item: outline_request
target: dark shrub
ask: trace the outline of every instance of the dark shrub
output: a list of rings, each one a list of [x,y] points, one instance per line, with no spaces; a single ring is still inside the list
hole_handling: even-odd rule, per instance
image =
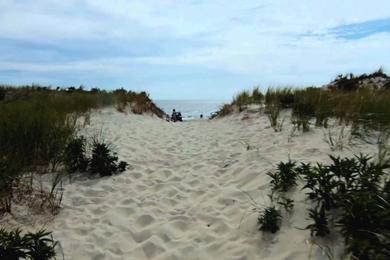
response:
[[[4,88],[0,87],[0,101],[4,100],[6,95],[6,90]]]
[[[102,176],[109,176],[119,172],[125,171],[127,166],[127,162],[122,161],[118,163],[118,158],[115,153],[112,152],[109,147],[106,143],[97,141],[95,140],[93,144],[92,153],[92,158],[89,165],[89,171],[92,173],[98,173]]]
[[[314,209],[310,209],[309,212],[309,216],[314,222],[314,223],[307,226],[306,229],[310,229],[311,235],[314,236],[312,235],[323,237],[330,233],[330,231],[328,225],[328,221],[326,216],[325,207],[321,206]]]
[[[359,87],[359,78],[356,78],[352,73],[348,75],[339,75],[335,80],[335,89],[345,91],[354,91],[358,89]]]
[[[0,212],[11,212],[11,207],[13,192],[13,187],[14,183],[20,175],[22,168],[21,164],[16,158],[12,159],[10,156],[0,155]]]
[[[286,163],[280,162],[277,167],[277,171],[274,173],[268,173],[268,175],[272,178],[271,182],[272,190],[275,191],[282,192],[286,192],[293,187],[296,186],[298,176],[295,167],[296,164],[290,160]]]
[[[118,157],[113,154],[112,153],[109,148],[107,144],[104,143],[94,142],[92,152],[92,158],[91,158],[89,170],[93,173],[98,173],[102,176],[108,176],[112,175],[117,172],[117,167],[116,162],[118,161]]]
[[[128,165],[128,163],[124,161],[121,161],[118,166],[118,171],[121,172],[125,171]]]
[[[390,206],[389,202],[379,195],[368,192],[361,191],[357,192],[354,192],[347,197],[349,198],[343,201],[343,212],[339,219],[338,224],[344,237],[347,250],[350,253],[357,259],[389,259],[390,253]]]
[[[24,259],[41,260],[54,259],[56,255],[55,250],[55,246],[59,243],[50,238],[51,232],[47,232],[43,230],[36,233],[28,233],[25,235],[21,235],[21,230],[17,229],[13,231],[8,232],[3,229],[0,229],[0,259],[15,260]]]
[[[81,172],[85,172],[87,169],[89,161],[86,156],[86,142],[85,137],[81,136],[79,137],[73,138],[67,145],[65,149],[64,157],[64,161],[65,167],[68,173],[73,173],[77,171]]]
[[[284,197],[281,197],[278,201],[277,203],[284,208],[286,212],[291,213],[294,207],[294,200]]]
[[[274,206],[270,206],[270,207],[265,208],[263,212],[260,213],[260,215],[258,219],[258,224],[260,225],[259,230],[267,232],[275,233],[280,229],[281,219],[281,215],[280,211],[275,208]]]
[[[318,236],[325,236],[328,232],[326,214],[332,214],[345,240],[346,249],[346,253],[351,254],[353,258],[360,259],[387,259],[390,255],[390,215],[389,188],[388,179],[384,182],[384,176],[387,174],[385,170],[389,166],[373,162],[369,156],[360,155],[353,158],[330,157],[333,164],[327,165],[317,164],[314,168],[307,164],[303,164],[296,169],[303,177],[305,181],[304,189],[309,189],[308,198],[317,203],[317,208],[310,211],[309,215],[315,222],[308,226],[312,234]],[[330,211],[335,208],[339,209],[336,211]]]

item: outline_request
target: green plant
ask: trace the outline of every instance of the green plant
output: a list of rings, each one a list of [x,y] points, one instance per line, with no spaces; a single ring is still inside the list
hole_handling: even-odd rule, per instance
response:
[[[334,131],[332,131],[330,127],[328,130],[328,131],[329,132],[324,134],[324,139],[325,141],[329,146],[332,151],[338,150],[342,151],[344,149],[345,145],[351,138],[351,134],[349,134],[349,135],[345,133],[345,126],[341,126],[338,130]]]
[[[381,129],[381,130],[378,137],[378,163],[382,165],[386,165],[390,164],[390,129]]]
[[[118,157],[112,154],[107,144],[98,142],[95,141],[93,145],[92,152],[92,158],[91,158],[89,170],[93,173],[98,173],[102,176],[109,176],[115,173],[117,169],[116,163],[118,159]]]
[[[306,227],[306,229],[310,229],[311,235],[314,236],[312,235],[323,237],[329,234],[330,232],[328,225],[328,221],[326,216],[325,207],[321,206],[319,206],[314,209],[310,209],[309,212],[309,216],[314,222]]]
[[[10,156],[2,155],[0,153],[0,212],[11,212],[12,201],[13,193],[13,187],[15,182],[19,177],[22,169],[22,165],[16,158],[12,160]]]
[[[343,200],[343,211],[339,219],[338,224],[345,241],[347,252],[352,254],[352,256],[358,259],[387,259],[390,255],[390,206],[389,202],[379,195],[364,191],[350,193],[347,199]]]
[[[17,229],[9,232],[3,229],[0,229],[0,259],[15,260],[22,259],[41,260],[54,259],[56,255],[55,248],[58,242],[54,241],[53,238],[48,237],[52,234],[43,230],[34,233],[28,233],[24,235],[21,234],[21,230]]]
[[[232,102],[232,105],[237,106],[239,110],[239,112],[242,112],[247,105],[252,103],[252,97],[248,91],[242,91],[241,93],[237,94],[234,98]]]
[[[317,95],[316,90],[312,88],[310,88],[303,90],[298,90],[294,92],[294,102],[292,105],[293,110],[292,111],[292,119],[293,123],[297,125],[298,130],[302,129],[303,132],[308,132],[310,127],[309,122],[311,118],[315,116],[316,108]]]
[[[267,232],[275,233],[280,229],[281,221],[281,215],[280,211],[275,208],[274,206],[272,206],[265,208],[260,214],[260,215],[258,219],[258,224],[260,225],[259,230]]]
[[[107,144],[103,142],[97,141],[99,140],[94,140],[92,150],[92,157],[90,161],[89,168],[90,173],[97,173],[101,176],[109,176],[114,174],[120,171],[124,171],[127,166],[126,162],[122,161],[118,163],[118,158],[115,153],[112,152]]]
[[[275,132],[280,132],[282,129],[283,123],[283,119],[282,121],[278,120],[280,114],[280,110],[279,105],[275,104],[271,104],[267,106],[266,109],[265,113],[266,113],[271,125]]]
[[[296,163],[290,160],[286,163],[280,162],[277,167],[277,171],[273,173],[268,173],[268,174],[272,179],[270,183],[272,187],[272,191],[285,192],[286,192],[297,184],[297,179],[298,175],[295,169]]]
[[[119,172],[124,172],[128,166],[128,163],[124,161],[120,161],[117,168]]]
[[[260,90],[259,87],[255,87],[252,91],[252,102],[256,104],[260,104],[262,103],[264,99],[264,95],[263,94]]]
[[[284,208],[286,212],[291,213],[294,207],[294,200],[284,197],[281,197],[278,201],[277,203]]]
[[[76,137],[70,140],[65,149],[64,157],[64,161],[65,167],[68,173],[73,173],[77,171],[81,172],[85,172],[87,169],[89,161],[87,157],[86,156],[86,139],[82,136],[78,137]]]

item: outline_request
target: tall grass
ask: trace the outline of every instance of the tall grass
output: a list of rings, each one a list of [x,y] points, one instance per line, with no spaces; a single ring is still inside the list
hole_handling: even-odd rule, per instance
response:
[[[293,90],[290,88],[277,89],[269,88],[263,98],[254,100],[254,94],[246,90],[235,97],[232,103],[224,105],[217,114],[219,116],[224,116],[234,112],[234,107],[238,107],[240,111],[244,110],[246,106],[258,102],[265,102],[265,112],[268,116],[270,120],[271,125],[274,129],[278,126],[280,112],[284,109],[292,109],[292,122],[305,132],[309,130],[310,120],[315,119],[315,126],[320,127],[328,127],[328,123],[331,118],[336,119],[340,125],[345,125],[352,124],[354,129],[377,130],[382,131],[390,128],[390,90],[384,89],[377,89],[366,86],[360,86],[357,90],[347,91],[338,89],[316,88],[312,87]]]
[[[156,106],[145,92],[139,93],[123,90],[108,92],[95,89],[91,91],[84,91],[81,87],[77,89],[72,87],[65,90],[61,89],[52,90],[48,87],[34,86],[23,86],[19,88],[15,88],[8,86],[0,86],[1,93],[0,106],[0,211],[10,212],[13,193],[16,185],[20,185],[21,175],[55,171],[58,166],[70,160],[66,155],[67,144],[76,136],[77,129],[76,125],[78,118],[84,115],[88,115],[91,110],[122,102],[129,104],[135,113],[153,113],[159,116],[163,116],[163,111]],[[29,185],[32,190],[32,176]]]

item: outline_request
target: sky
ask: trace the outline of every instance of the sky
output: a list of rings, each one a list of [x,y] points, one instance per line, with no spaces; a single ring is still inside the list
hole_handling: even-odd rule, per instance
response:
[[[341,73],[359,73],[372,72],[382,66],[386,72],[390,72],[390,0],[382,0],[188,0],[68,0],[64,1],[42,0],[0,0],[0,84],[42,84],[56,86],[73,86],[98,87],[106,89],[123,88],[138,91],[145,90],[155,99],[209,99],[222,100],[229,99],[238,91],[258,86],[262,88],[285,86],[299,87],[325,84]]]

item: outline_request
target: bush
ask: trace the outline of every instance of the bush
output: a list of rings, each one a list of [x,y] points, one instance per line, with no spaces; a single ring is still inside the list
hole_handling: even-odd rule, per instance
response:
[[[351,193],[346,200],[343,200],[343,211],[338,221],[338,224],[344,237],[347,250],[354,257],[358,259],[387,259],[390,255],[390,201],[387,201],[380,195],[369,192],[360,191]]]
[[[346,250],[353,257],[359,259],[387,259],[390,254],[390,212],[389,191],[390,187],[388,177],[385,171],[389,166],[374,162],[370,156],[360,155],[353,158],[343,158],[330,156],[332,163],[329,165],[318,164],[313,167],[308,164],[303,164],[296,169],[303,177],[305,181],[304,189],[309,189],[308,198],[314,201],[317,205],[316,209],[310,211],[309,215],[315,222],[308,226],[312,234],[319,236],[323,236],[329,233],[329,229],[327,226],[326,214],[332,214],[345,240]],[[338,208],[338,213],[329,210]]]
[[[277,202],[277,204],[284,208],[284,209],[287,213],[291,213],[294,207],[294,200],[287,198],[282,196]]]
[[[298,175],[295,169],[296,164],[290,160],[286,163],[280,162],[277,167],[277,171],[273,173],[268,173],[268,175],[272,178],[271,183],[272,191],[282,192],[286,192],[297,184],[297,179]]]
[[[280,211],[275,208],[274,206],[270,206],[270,207],[265,208],[263,212],[260,213],[260,215],[258,219],[258,224],[260,225],[259,230],[267,232],[275,233],[280,229],[281,219],[281,215]]]
[[[56,255],[55,248],[58,242],[57,242],[50,238],[51,232],[47,232],[43,230],[39,231],[36,233],[28,233],[25,235],[21,235],[21,230],[17,229],[13,231],[8,232],[4,229],[0,229],[0,259],[14,260],[23,259],[41,260],[54,259]]]
[[[319,206],[314,209],[310,209],[309,212],[309,216],[314,222],[314,223],[307,226],[306,229],[310,229],[311,235],[320,236],[318,237],[323,237],[329,234],[330,232],[328,225],[328,221],[326,215],[325,209],[323,206]]]
[[[101,176],[109,176],[114,174],[120,171],[124,171],[126,169],[127,163],[122,161],[118,165],[118,158],[114,152],[113,154],[106,143],[94,140],[92,151],[92,157],[90,161],[89,170],[92,173],[97,173]]]
[[[84,137],[80,136],[81,137],[76,137],[71,140],[67,145],[65,151],[64,157],[64,161],[65,167],[68,173],[73,173],[77,171],[82,172],[88,171],[87,170],[87,169],[89,161],[87,157],[86,156],[86,141]]]
[[[6,95],[6,90],[0,86],[0,101],[4,100]]]
[[[21,172],[22,168],[21,164],[15,159],[11,159],[10,157],[0,154],[0,212],[11,212],[12,201],[13,193],[13,187],[15,182],[19,176]]]

